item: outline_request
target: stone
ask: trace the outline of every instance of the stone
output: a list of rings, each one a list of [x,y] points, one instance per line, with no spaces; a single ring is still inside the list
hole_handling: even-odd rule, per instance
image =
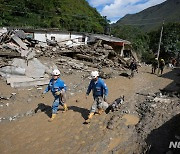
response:
[[[10,75],[25,75],[25,68],[18,67],[14,66],[7,66],[0,68],[0,74],[4,77],[8,77]]]
[[[9,121],[12,121],[14,119],[11,117],[10,116]]]
[[[27,101],[28,103],[32,101],[31,97],[30,99],[29,97]]]
[[[27,111],[25,115],[28,116],[35,114],[34,110],[31,110]]]
[[[26,68],[26,76],[34,78],[39,78],[44,76],[45,70],[45,66],[36,58],[34,58],[28,62],[28,66]]]
[[[171,103],[171,100],[169,99],[163,98],[155,97],[153,101],[155,101],[157,104],[157,102],[164,103]]]
[[[108,124],[107,128],[113,130],[114,128],[112,124]]]
[[[55,47],[53,47],[52,50],[54,52],[58,49]]]

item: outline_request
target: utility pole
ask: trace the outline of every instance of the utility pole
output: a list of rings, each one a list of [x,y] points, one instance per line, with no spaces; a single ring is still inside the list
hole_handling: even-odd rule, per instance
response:
[[[157,58],[159,59],[160,52],[160,48],[162,39],[163,28],[164,24],[164,19],[163,22],[161,30],[159,42],[158,49]]]
[[[109,35],[110,35],[110,27],[108,23],[107,16],[104,16],[106,23],[104,30],[104,34]]]

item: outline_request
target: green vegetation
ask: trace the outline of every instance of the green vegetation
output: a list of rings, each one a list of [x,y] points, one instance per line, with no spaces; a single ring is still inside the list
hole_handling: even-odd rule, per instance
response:
[[[161,28],[163,21],[165,22],[162,40],[161,47],[160,57],[167,59],[172,56],[180,52],[180,0],[167,0],[167,1],[152,7],[150,7],[138,13],[134,14],[129,14],[122,18],[116,23],[112,25],[113,27],[112,34],[123,39],[126,39],[132,42],[133,48],[136,51],[143,61],[148,62],[154,57],[158,50],[158,46],[160,35]]]
[[[151,56],[151,54],[149,55],[148,51],[149,49],[149,37],[146,33],[142,32],[139,28],[131,26],[127,26],[123,25],[125,26],[117,26],[112,29],[112,33],[113,35],[122,39],[124,39],[130,41],[132,44],[132,46],[134,50],[139,56],[140,57],[145,60],[146,58],[147,60],[147,57]]]
[[[178,52],[180,52],[180,23],[170,23],[165,25],[164,24],[163,37],[162,35],[161,52],[161,56],[166,57],[172,56]],[[153,52],[156,52],[158,49],[158,45],[159,41],[160,31],[161,29],[156,30],[158,31],[153,31],[148,34],[150,39],[150,45],[149,45]]]
[[[150,62],[153,57],[154,59],[156,52],[157,54],[159,40],[160,36],[161,27],[160,26],[158,30],[147,33],[146,33],[142,31],[136,27],[130,26],[115,26],[114,28],[113,26],[112,34],[117,37],[121,37],[119,38],[124,39],[131,41],[132,43],[133,48],[138,54],[144,62]],[[180,54],[180,23],[169,23],[162,26],[164,27],[162,39],[160,57],[162,57],[168,59],[172,56],[177,54],[179,52]]]
[[[37,28],[58,28],[61,30],[65,30],[81,32],[86,32],[103,33],[107,22],[104,17],[99,14],[95,8],[90,7],[88,3],[84,0],[0,0],[0,26],[22,27]]]

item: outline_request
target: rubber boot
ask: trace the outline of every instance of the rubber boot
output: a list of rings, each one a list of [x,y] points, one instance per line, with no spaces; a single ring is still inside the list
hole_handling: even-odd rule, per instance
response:
[[[63,103],[65,104],[63,105],[64,111],[63,112],[69,111],[68,110],[67,104]]]
[[[47,121],[51,122],[55,119],[56,115],[57,114],[52,114],[52,117]]]
[[[87,120],[86,121],[88,124],[90,122],[94,114],[93,112],[91,113],[90,113]]]
[[[103,113],[103,109],[99,108],[101,109],[98,109],[98,115],[101,115]]]

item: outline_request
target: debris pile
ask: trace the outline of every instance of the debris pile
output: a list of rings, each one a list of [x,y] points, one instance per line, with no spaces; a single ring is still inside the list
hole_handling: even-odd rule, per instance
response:
[[[48,50],[51,48],[47,47],[41,49],[41,53],[42,51],[44,56],[54,58],[52,57],[63,56],[70,57],[74,59],[79,60],[91,67],[101,68],[104,67],[111,67],[118,70],[122,70],[128,63],[121,57],[112,49],[107,49],[102,46],[97,46],[99,47],[94,48],[94,46],[88,45],[83,45],[85,46],[70,47],[72,48],[66,47],[68,48],[53,47],[52,50]],[[109,47],[111,47],[110,45]]]
[[[122,58],[117,51],[116,52],[110,44],[109,46],[107,41],[105,44],[102,40],[97,40],[89,45],[70,46],[66,43],[65,45],[54,40],[50,40],[46,39],[46,42],[39,41],[34,39],[30,37],[22,30],[8,30],[4,28],[0,30],[0,56],[1,60],[0,65],[0,75],[7,79],[7,83],[9,83],[13,87],[29,86],[47,84],[47,78],[49,77],[44,74],[48,73],[48,75],[53,68],[66,68],[65,74],[70,74],[74,71],[71,70],[90,71],[93,69],[98,69],[101,77],[106,78],[111,78],[112,76],[119,75],[121,70],[125,70],[128,68],[129,62]],[[39,59],[44,59],[42,58],[47,58],[49,62],[53,59],[54,64],[50,65],[51,69],[48,70],[49,64],[45,65],[41,63]]]
[[[146,141],[146,146],[149,147],[149,151],[151,151],[151,153],[165,153],[169,151],[168,146],[169,148],[169,143],[174,140],[175,135],[179,135],[179,125],[180,124],[176,123],[180,109],[180,101],[179,103],[180,94],[176,92],[158,92],[160,93],[152,94],[148,94],[146,97],[146,101],[143,102],[138,105],[137,106],[137,113],[138,111],[140,117],[140,121],[136,127],[136,130],[139,135],[140,136],[142,141]],[[155,142],[157,141],[157,138],[159,142]]]
[[[35,57],[35,50],[34,52],[33,48],[29,48],[30,45],[31,47],[31,43],[26,36],[26,34],[21,30],[8,30],[5,28],[0,31],[0,56],[15,57],[25,57],[27,59],[31,59],[34,55]]]
[[[14,58],[9,64],[8,66],[3,66],[5,67],[0,68],[0,75],[4,78],[6,79],[7,83],[11,85],[11,87],[23,87],[41,85],[48,84],[49,80],[49,78],[48,73],[53,71],[51,70],[57,67],[55,65],[51,67],[52,69],[44,65],[36,58],[34,58],[27,62],[26,60],[17,58]]]
[[[0,32],[0,55],[2,60],[0,64],[0,74],[2,77],[6,79],[7,83],[11,85],[11,87],[23,87],[41,85],[48,84],[48,74],[52,73],[52,69],[58,68],[54,64],[46,66],[40,62],[37,58],[35,58],[37,50],[33,47],[31,42],[26,36],[23,30],[8,30],[4,28]]]

